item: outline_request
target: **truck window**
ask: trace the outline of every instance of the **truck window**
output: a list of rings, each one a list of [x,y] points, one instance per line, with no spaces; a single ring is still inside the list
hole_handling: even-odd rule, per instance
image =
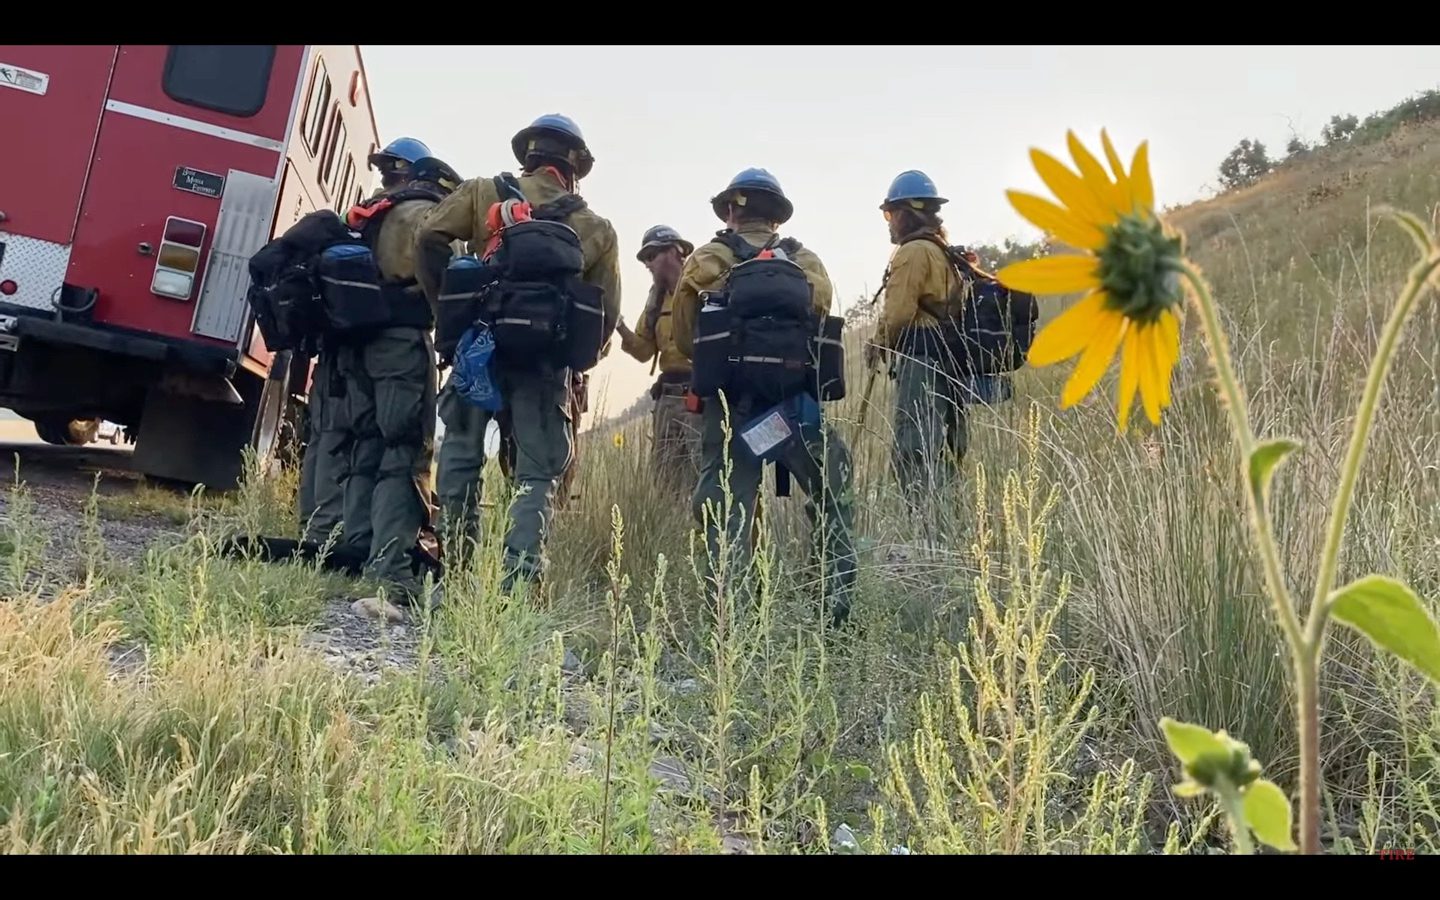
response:
[[[338,101],[333,106],[325,149],[321,158],[318,176],[319,185],[327,198],[335,196],[335,179],[339,169],[339,158],[345,147],[347,132],[342,116],[341,106]]]
[[[336,211],[343,215],[347,210],[346,199],[354,180],[354,167],[353,158],[347,154],[340,180],[340,187],[336,194]]]
[[[302,129],[303,142],[312,157],[319,152],[325,121],[325,116],[332,89],[323,59],[317,59],[310,92],[307,101]]]
[[[252,117],[264,107],[275,57],[275,45],[174,45],[169,50],[162,78],[162,86],[167,95],[178,102],[239,117]]]

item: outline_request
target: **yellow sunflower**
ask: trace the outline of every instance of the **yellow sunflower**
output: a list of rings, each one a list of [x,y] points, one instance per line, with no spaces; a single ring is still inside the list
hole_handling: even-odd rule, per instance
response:
[[[1068,145],[1079,174],[1039,149],[1030,150],[1035,170],[1062,205],[1014,189],[1006,193],[1015,210],[1047,234],[1083,252],[1024,261],[1004,267],[996,276],[1006,287],[1039,295],[1085,292],[1085,296],[1041,330],[1028,353],[1028,363],[1045,367],[1081,354],[1062,394],[1061,408],[1071,407],[1095,387],[1118,351],[1121,359],[1118,398],[1119,430],[1125,432],[1137,390],[1149,420],[1158,426],[1162,410],[1170,405],[1170,375],[1179,353],[1179,323],[1175,311],[1183,299],[1179,275],[1183,261],[1181,242],[1155,214],[1146,142],[1139,144],[1128,173],[1103,129],[1102,144],[1114,178],[1071,132],[1067,132]]]

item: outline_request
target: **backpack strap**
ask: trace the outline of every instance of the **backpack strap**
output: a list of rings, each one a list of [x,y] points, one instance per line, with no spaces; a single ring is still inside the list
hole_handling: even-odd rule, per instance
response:
[[[385,196],[365,200],[352,206],[345,215],[345,223],[348,228],[359,233],[363,236],[375,226],[383,220],[395,203],[392,197]]]
[[[511,172],[502,172],[491,179],[501,203],[506,199],[514,199],[523,203],[526,199],[520,189],[518,181]]]
[[[748,261],[773,248],[781,249],[788,257],[793,257],[804,246],[797,240],[789,237],[782,239],[775,235],[763,247],[756,248],[732,229],[725,229],[716,233],[715,239],[724,245],[742,262]]]
[[[420,185],[412,185],[395,192],[362,201],[351,208],[346,216],[346,226],[360,234],[362,242],[374,253],[376,241],[384,220],[393,209],[400,204],[414,200],[428,200],[438,203],[445,199],[445,194],[436,188]],[[414,276],[407,278],[382,277],[381,284],[405,288],[409,288],[418,284],[418,279]]]
[[[394,204],[420,199],[427,199],[439,203],[445,199],[446,194],[438,189],[416,184],[389,196]]]
[[[445,194],[437,189],[418,185],[407,187],[399,191],[364,200],[351,207],[345,218],[346,224],[353,230],[358,231],[364,236],[367,232],[378,231],[379,225],[392,209],[399,204],[413,200],[428,200],[438,203],[445,199]]]
[[[951,270],[958,277],[960,293],[963,296],[967,283],[974,278],[974,269],[963,256],[961,248],[948,246],[936,233],[918,232],[905,237],[900,242],[901,246],[916,241],[926,241],[940,248]],[[950,309],[951,301],[956,298],[952,294],[940,305],[924,299],[917,299],[918,307],[941,323],[958,318],[961,314],[961,309]],[[882,290],[890,275],[890,270],[888,266],[882,284]]]
[[[578,195],[571,193],[545,204],[531,208],[531,219],[555,221],[564,221],[587,206],[586,201]]]
[[[656,284],[651,289],[644,317],[650,331],[658,339],[658,322],[662,314],[665,295]],[[660,356],[657,351],[656,359]]]
[[[577,194],[567,193],[557,199],[545,204],[530,207],[530,218],[555,221],[563,221],[587,206],[587,202]],[[528,203],[516,178],[511,172],[503,172],[491,179],[501,203],[508,199],[513,199],[522,203]]]
[[[752,245],[732,229],[725,229],[715,233],[715,239],[732,252],[740,262],[745,262],[759,255],[760,250]]]

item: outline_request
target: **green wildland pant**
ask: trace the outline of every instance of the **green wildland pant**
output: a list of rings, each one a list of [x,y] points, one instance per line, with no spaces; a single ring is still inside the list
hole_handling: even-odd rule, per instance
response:
[[[529,371],[496,370],[495,377],[511,419],[516,451],[514,478],[519,492],[510,509],[510,525],[505,538],[505,565],[508,579],[538,580],[545,570],[544,547],[550,525],[558,483],[573,453],[570,436],[570,385],[568,368]],[[453,388],[453,374],[440,393],[438,408],[446,430],[439,447],[436,479],[446,546],[479,538],[479,504],[482,492],[481,471],[486,461],[484,442],[486,430],[494,414],[471,403]]]
[[[397,592],[401,602],[413,601],[422,587],[411,572],[409,555],[429,517],[428,498],[422,492],[419,467],[432,451],[435,429],[437,377],[433,343],[429,332],[415,327],[385,328],[363,343],[342,346],[336,365],[345,385],[344,410],[341,423],[347,467],[344,488],[344,540],[349,547],[366,554],[366,574]]]
[[[953,379],[942,367],[939,360],[901,356],[895,362],[895,435],[892,453],[892,466],[907,502],[914,506],[927,497],[937,496],[949,483],[967,448],[968,432],[966,412]]]
[[[853,469],[850,451],[837,432],[822,420],[820,427],[803,426],[776,461],[785,467],[806,495],[805,513],[811,524],[817,558],[822,558],[825,572],[823,595],[837,626],[849,617],[857,566],[854,533]],[[724,518],[730,571],[740,573],[749,565],[753,524],[765,464],[751,455],[739,434],[746,424],[765,409],[745,400],[731,401],[730,411],[732,439],[728,448],[730,506],[727,511],[725,412],[719,397],[707,397],[704,401],[701,475],[692,499],[692,513],[705,530],[707,553],[704,576],[716,578],[720,539],[719,519]]]
[[[308,401],[307,445],[302,464],[299,504],[300,524],[304,540],[323,545],[343,522],[344,490],[342,481],[345,465],[339,451],[344,436],[337,427],[336,414],[343,397],[343,386],[336,377],[334,351],[328,348],[319,354],[314,367]]]
[[[682,383],[668,383],[662,385],[652,413],[652,463],[659,475],[678,487],[687,491],[692,490],[700,471],[701,443],[703,420],[699,414],[690,412],[685,405],[686,384]]]

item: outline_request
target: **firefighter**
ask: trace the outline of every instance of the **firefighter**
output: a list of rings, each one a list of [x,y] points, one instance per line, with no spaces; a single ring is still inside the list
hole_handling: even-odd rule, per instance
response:
[[[665,225],[656,225],[645,231],[637,257],[652,274],[652,286],[637,331],[632,331],[622,319],[617,325],[622,341],[621,348],[640,362],[651,362],[651,375],[658,364],[660,372],[650,391],[655,404],[652,413],[652,458],[657,471],[674,484],[692,488],[698,474],[700,427],[699,416],[687,409],[685,400],[690,378],[690,361],[676,349],[672,326],[672,301],[683,263],[695,248],[674,229]]]
[[[385,325],[339,345],[335,367],[344,384],[343,414],[339,424],[347,464],[344,485],[344,540],[353,552],[364,553],[366,573],[397,601],[408,606],[417,602],[422,587],[409,559],[431,517],[426,484],[418,475],[432,452],[436,414],[437,372],[432,335],[435,315],[415,277],[414,249],[417,232],[429,212],[462,181],[449,166],[431,156],[413,161],[406,182],[394,183],[380,198],[363,201],[348,212],[346,225],[360,232],[373,251],[389,316]]]
[[[777,230],[794,212],[777,179],[763,168],[742,170],[711,202],[713,213],[728,226],[686,259],[673,298],[673,334],[678,351],[693,363],[692,386],[708,375],[701,369],[722,364],[726,356],[747,354],[745,346],[720,350],[720,359],[697,359],[695,332],[701,313],[701,293],[726,288],[732,311],[741,306],[728,279],[741,257],[752,258],[760,251],[786,256],[804,273],[799,292],[808,314],[828,315],[833,299],[833,286],[819,257],[792,240],[780,240]],[[763,464],[741,445],[740,432],[771,405],[755,396],[770,394],[770,386],[755,383],[753,374],[742,378],[727,376],[723,392],[734,438],[726,448],[725,415],[720,396],[703,398],[702,471],[693,496],[693,515],[706,528],[707,574],[713,575],[719,546],[718,518],[726,519],[727,542],[743,567],[749,559]],[[823,593],[835,625],[848,621],[856,572],[853,532],[852,464],[849,449],[835,430],[821,420],[815,405],[813,421],[802,415],[798,436],[781,445],[776,462],[799,482],[807,497],[806,508],[826,570]],[[758,317],[745,322],[742,332],[759,337],[756,356],[773,356],[776,347],[789,345],[790,358],[808,358],[813,327],[805,325],[787,335],[763,333],[762,329],[773,328],[775,304],[762,297],[743,305],[759,310]],[[805,400],[804,376],[799,377],[800,388],[785,388],[787,403]],[[774,379],[785,377],[789,367],[771,367]],[[817,508],[824,517],[823,529],[816,526]],[[731,473],[726,484],[727,455]]]
[[[575,193],[578,182],[589,174],[595,160],[576,124],[566,116],[555,114],[541,116],[513,136],[510,149],[524,169],[514,183],[524,201],[502,198],[495,178],[468,180],[433,211],[417,240],[422,285],[434,303],[451,253],[449,242],[459,240],[487,249],[493,247],[504,221],[520,207],[555,204],[569,211],[560,216],[579,237],[583,258],[582,282],[602,292],[601,341],[606,352],[619,315],[620,277],[617,234],[611,223],[588,207]],[[510,590],[518,581],[539,583],[545,571],[544,549],[560,481],[575,450],[572,437],[577,424],[571,370],[538,361],[531,366],[498,366],[495,373],[515,444],[514,478],[520,491],[510,509],[510,526],[505,537],[505,589]],[[457,389],[453,370],[439,396],[439,413],[446,430],[438,452],[437,486],[446,545],[477,537],[486,426],[494,414],[468,401]]]
[[[965,288],[946,250],[948,240],[938,211],[948,200],[940,196],[934,183],[924,172],[909,170],[895,176],[880,206],[895,248],[883,279],[884,299],[872,341],[866,348],[867,367],[879,372],[883,357],[889,357],[888,375],[895,383],[895,432],[891,466],[912,509],[926,496],[934,496],[967,450],[967,419],[958,389],[967,373],[957,370],[942,328]]]
[[[308,404],[308,429],[306,451],[302,464],[300,500],[300,513],[305,540],[320,544],[335,537],[344,520],[344,475],[347,465],[343,457],[343,434],[336,417],[343,414],[344,379],[335,371],[335,350],[322,340],[316,358]],[[376,199],[407,181],[412,167],[419,159],[432,157],[428,146],[412,137],[399,137],[368,158],[369,166],[379,171],[382,184],[371,197]],[[428,455],[421,464],[428,468]]]

